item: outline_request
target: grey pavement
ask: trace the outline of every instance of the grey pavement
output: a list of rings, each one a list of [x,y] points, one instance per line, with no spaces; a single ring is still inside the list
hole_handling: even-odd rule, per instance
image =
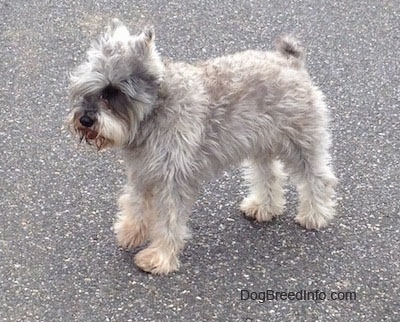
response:
[[[190,0],[186,1],[137,0],[133,1],[50,1],[0,1],[0,321],[351,321],[400,321],[400,148],[400,2],[396,0],[326,1],[309,0],[267,1]],[[306,231],[294,223],[298,195],[288,184],[287,205],[284,216],[271,223],[259,224],[244,219],[237,207],[246,192],[239,171],[233,168],[206,185],[193,210],[190,224],[193,234],[181,257],[181,271],[165,277],[152,276],[137,270],[132,261],[133,254],[117,248],[111,227],[116,209],[115,199],[124,183],[124,170],[118,152],[97,153],[78,144],[61,127],[67,108],[67,72],[82,59],[89,43],[112,17],[119,17],[138,31],[146,24],[155,24],[159,52],[175,59],[194,61],[250,48],[269,49],[278,35],[289,32],[297,35],[307,48],[309,71],[325,93],[331,109],[334,165],[341,184],[338,189],[338,218],[330,227],[320,232]],[[318,299],[262,300],[268,290],[283,292],[318,292]],[[332,292],[357,296],[346,300],[331,300]],[[248,290],[256,300],[242,299]]]

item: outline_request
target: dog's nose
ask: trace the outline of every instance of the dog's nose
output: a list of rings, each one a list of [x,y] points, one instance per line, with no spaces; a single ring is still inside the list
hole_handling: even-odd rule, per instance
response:
[[[80,122],[83,126],[88,128],[92,126],[94,122],[94,120],[87,115],[83,115],[80,119],[79,122],[80,120]]]

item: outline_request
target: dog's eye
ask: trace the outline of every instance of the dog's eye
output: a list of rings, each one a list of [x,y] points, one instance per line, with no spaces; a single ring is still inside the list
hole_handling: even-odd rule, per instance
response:
[[[101,95],[102,99],[106,100],[111,101],[117,97],[119,93],[119,90],[112,86],[108,86],[102,91]]]
[[[102,95],[100,95],[99,98],[100,101],[104,104],[105,108],[110,109],[111,107],[109,100]]]
[[[109,109],[111,109],[111,107],[113,104],[113,103],[117,98],[119,94],[119,90],[114,87],[110,85],[103,89],[103,90],[100,94],[99,99],[103,102],[104,108]]]

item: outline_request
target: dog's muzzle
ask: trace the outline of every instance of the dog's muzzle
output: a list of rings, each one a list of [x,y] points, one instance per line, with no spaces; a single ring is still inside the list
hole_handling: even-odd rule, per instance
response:
[[[95,125],[96,121],[96,117],[89,112],[87,112],[81,116],[77,115],[76,114],[77,118],[75,120],[75,130],[80,134],[81,138],[81,140],[85,138],[87,142],[90,140],[95,140],[98,138],[98,134],[97,130],[94,125]]]

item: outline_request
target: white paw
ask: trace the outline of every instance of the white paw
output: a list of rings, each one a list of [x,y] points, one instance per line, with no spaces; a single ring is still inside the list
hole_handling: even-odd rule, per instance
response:
[[[167,274],[178,270],[179,266],[179,261],[175,254],[168,253],[165,249],[155,248],[151,246],[141,251],[136,255],[134,260],[136,265],[141,269],[146,272],[154,274],[166,275]]]
[[[139,246],[145,242],[147,237],[147,227],[143,222],[139,221],[135,221],[133,218],[121,215],[120,215],[114,225],[114,232],[115,232],[118,245],[124,248],[129,249]]]
[[[249,218],[253,219],[259,222],[265,222],[269,221],[283,213],[283,205],[278,205],[274,206],[263,204],[261,204],[252,197],[246,197],[242,202],[240,206],[241,211],[244,212],[245,216]]]

